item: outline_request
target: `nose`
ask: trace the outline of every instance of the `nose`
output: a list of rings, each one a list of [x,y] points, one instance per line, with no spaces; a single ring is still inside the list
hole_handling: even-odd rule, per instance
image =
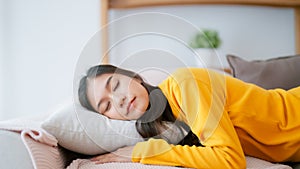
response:
[[[117,106],[121,108],[124,107],[126,99],[126,95],[118,94],[114,94],[113,99],[116,105]]]

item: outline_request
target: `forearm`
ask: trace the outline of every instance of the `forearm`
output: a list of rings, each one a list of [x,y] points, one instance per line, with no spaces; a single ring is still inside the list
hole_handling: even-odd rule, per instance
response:
[[[234,148],[225,146],[213,147],[203,147],[189,146],[171,145],[163,140],[155,139],[150,139],[149,141],[145,142],[138,143],[134,148],[132,156],[132,161],[147,164],[167,165],[172,166],[178,166],[196,168],[246,168],[245,158],[242,152],[238,151]]]

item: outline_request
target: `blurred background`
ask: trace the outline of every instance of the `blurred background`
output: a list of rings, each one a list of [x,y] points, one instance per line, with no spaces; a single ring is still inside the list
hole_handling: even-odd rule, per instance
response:
[[[100,30],[101,6],[101,0],[78,1],[64,0],[45,0],[41,1],[35,0],[0,0],[0,117],[0,121],[20,117],[30,117],[51,112],[66,100],[72,98],[73,92],[73,78],[77,62],[84,48],[91,38]],[[143,12],[150,12],[165,13],[179,17],[199,28],[210,28],[215,29],[219,32],[222,42],[219,52],[225,58],[225,54],[235,54],[249,60],[270,58],[280,56],[291,55],[295,53],[294,38],[294,10],[289,8],[249,7],[237,8],[233,6],[212,5],[177,6],[156,7],[137,9],[116,9],[111,11],[109,15],[110,21],[126,16]],[[111,63],[119,65],[124,62],[124,57],[149,44],[138,38],[134,38],[129,41],[120,45],[111,55]],[[138,18],[120,24],[109,33],[112,39],[117,37],[120,31],[130,31],[146,25],[140,22],[140,19],[156,27],[155,21],[144,18]],[[177,48],[167,41],[159,43],[155,38],[150,36],[147,41],[160,46],[164,46],[168,49]],[[127,67],[142,65],[143,59],[127,63]],[[162,29],[174,30],[178,28],[165,25]],[[193,66],[193,60],[185,58],[187,64]],[[166,51],[158,51],[157,55],[165,55]],[[172,63],[161,63],[172,68]],[[225,67],[229,65],[224,58],[223,63]],[[192,36],[187,33],[186,38]]]
[[[0,102],[0,120],[8,119],[22,116],[27,117],[47,113],[72,96],[72,92],[73,74],[77,60],[85,44],[100,28],[100,0],[91,0],[87,1],[81,0],[74,1],[70,0],[45,0],[41,1],[37,0],[0,0],[0,34],[1,64],[0,69],[1,73],[0,84],[1,101]]]

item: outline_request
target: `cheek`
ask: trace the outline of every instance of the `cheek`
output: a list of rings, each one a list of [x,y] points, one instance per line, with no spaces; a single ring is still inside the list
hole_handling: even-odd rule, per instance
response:
[[[131,91],[130,95],[132,95],[138,97],[139,103],[141,107],[145,107],[145,111],[148,106],[149,100],[148,92],[147,91],[140,83],[137,82],[133,84],[130,87],[130,91]]]
[[[137,91],[141,100],[142,107],[146,110],[148,106],[149,102],[149,98],[147,90],[141,85],[140,86]]]

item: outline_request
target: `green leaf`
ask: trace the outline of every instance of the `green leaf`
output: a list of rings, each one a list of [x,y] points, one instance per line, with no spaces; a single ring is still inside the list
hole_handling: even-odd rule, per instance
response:
[[[195,48],[217,48],[221,45],[221,41],[217,31],[216,30],[206,29],[201,30],[203,31],[199,31],[191,41],[190,43],[190,47]]]

